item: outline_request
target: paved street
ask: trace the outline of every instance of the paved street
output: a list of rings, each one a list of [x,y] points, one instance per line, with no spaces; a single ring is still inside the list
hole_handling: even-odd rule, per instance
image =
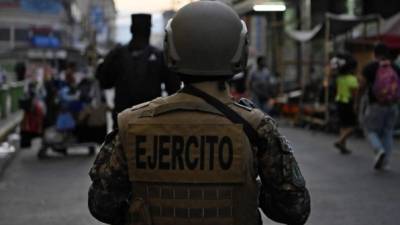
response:
[[[295,146],[296,155],[311,192],[312,200],[312,214],[307,224],[314,225],[394,225],[399,224],[400,218],[398,211],[400,204],[400,158],[398,153],[395,154],[391,172],[377,173],[372,170],[372,154],[367,144],[361,139],[353,138],[350,144],[353,154],[346,156],[340,155],[331,145],[334,139],[332,135],[291,128],[281,128]],[[87,192],[89,184],[88,170],[94,158],[86,155],[86,151],[82,149],[77,149],[73,156],[61,157],[40,161],[36,159],[36,151],[28,150],[20,152],[0,180],[0,224],[9,225],[23,225],[27,224],[50,225],[78,225],[101,224],[92,219],[87,209]],[[264,224],[276,224],[266,220]],[[395,146],[400,147],[399,142]]]

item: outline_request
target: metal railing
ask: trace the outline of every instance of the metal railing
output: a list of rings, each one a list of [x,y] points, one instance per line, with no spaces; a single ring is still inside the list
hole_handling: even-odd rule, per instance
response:
[[[3,119],[7,118],[10,114],[17,112],[19,109],[19,101],[22,96],[23,96],[24,92],[24,82],[16,82],[5,85],[3,85],[0,89],[0,118]]]

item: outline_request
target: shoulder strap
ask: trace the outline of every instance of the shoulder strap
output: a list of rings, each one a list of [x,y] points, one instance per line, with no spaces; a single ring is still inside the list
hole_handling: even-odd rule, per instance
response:
[[[262,144],[261,146],[262,141],[257,132],[250,124],[250,123],[232,109],[217,99],[210,95],[191,85],[185,85],[181,92],[192,95],[198,97],[202,99],[206,102],[214,107],[223,114],[231,121],[234,123],[241,124],[243,125],[244,132],[245,132],[251,143],[256,145],[258,149],[259,153],[261,153],[262,149]]]

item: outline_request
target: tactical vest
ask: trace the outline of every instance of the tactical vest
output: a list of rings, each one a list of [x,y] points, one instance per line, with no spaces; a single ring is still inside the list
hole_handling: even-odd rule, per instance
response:
[[[257,206],[258,192],[256,182],[255,154],[249,141],[242,129],[242,125],[234,124],[214,108],[198,98],[183,93],[179,93],[169,97],[156,99],[151,102],[141,104],[125,111],[119,115],[118,120],[122,145],[127,159],[129,175],[132,186],[131,204],[127,218],[127,224],[134,225],[242,225],[253,225],[258,224],[258,217]],[[254,110],[243,108],[230,102],[229,106],[245,118],[249,118],[250,124],[259,124],[262,118],[262,114],[253,112]]]

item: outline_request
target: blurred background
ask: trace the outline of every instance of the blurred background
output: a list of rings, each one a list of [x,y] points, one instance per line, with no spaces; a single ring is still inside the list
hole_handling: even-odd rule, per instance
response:
[[[111,50],[130,41],[131,13],[148,13],[152,15],[152,22],[150,44],[162,50],[164,38],[164,26],[179,8],[193,1],[183,0],[0,0],[0,224],[101,224],[91,217],[86,207],[89,182],[88,172],[104,133],[112,129],[111,111],[113,107],[114,90],[101,90],[95,79],[96,70]],[[361,124],[356,125],[353,137],[348,144],[353,151],[352,155],[345,157],[337,152],[333,146],[336,136],[340,131],[340,118],[336,104],[337,84],[332,59],[339,53],[346,52],[358,63],[353,74],[359,79],[362,75],[362,70],[374,57],[374,46],[378,43],[384,43],[389,49],[390,60],[400,67],[400,0],[219,0],[234,9],[246,23],[249,31],[250,51],[247,70],[237,75],[230,81],[232,96],[237,99],[243,97],[254,98],[257,92],[252,84],[251,75],[258,66],[258,59],[262,60],[262,67],[268,69],[268,81],[263,90],[266,94],[257,105],[277,120],[283,132],[292,142],[301,168],[310,188],[313,202],[312,216],[307,224],[320,224],[327,225],[398,224],[400,220],[397,210],[400,206],[400,164],[399,146],[400,124],[398,119],[395,125],[395,138],[391,169],[388,173],[378,174],[372,170],[373,156],[371,148],[363,137]],[[61,134],[56,121],[70,121],[61,102],[71,96],[78,96],[79,101],[73,102],[79,112],[72,119],[76,120],[58,126],[74,124],[87,120],[80,110],[90,116],[99,116],[95,126],[105,130],[96,137],[81,137],[75,133]],[[68,81],[70,73],[77,85],[64,96],[63,82]],[[95,105],[94,111],[84,111],[86,105]],[[264,224],[275,224],[264,217]],[[54,151],[46,152],[49,147]]]

